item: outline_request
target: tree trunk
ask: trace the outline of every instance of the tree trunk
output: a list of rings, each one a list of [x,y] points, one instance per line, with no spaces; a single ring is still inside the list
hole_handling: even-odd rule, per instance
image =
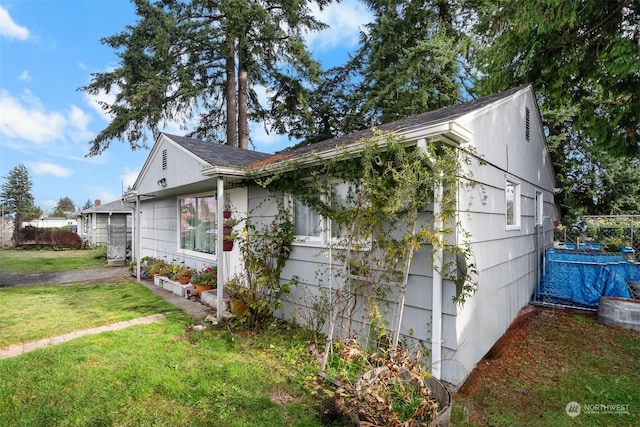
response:
[[[238,147],[242,149],[248,149],[249,130],[248,127],[248,84],[247,55],[245,43],[245,36],[240,37],[238,51],[238,132]]]
[[[237,126],[236,82],[235,77],[235,40],[232,36],[227,41],[226,74],[226,84],[225,88],[226,106],[226,118],[227,122],[226,129],[226,135],[227,139],[226,144],[232,146],[237,146],[236,130]]]

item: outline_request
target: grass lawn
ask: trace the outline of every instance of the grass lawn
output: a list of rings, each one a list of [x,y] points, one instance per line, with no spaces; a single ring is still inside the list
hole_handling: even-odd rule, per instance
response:
[[[275,323],[266,333],[259,335],[232,334],[226,331],[192,331],[193,319],[168,307],[166,303],[138,284],[131,283],[126,285],[64,286],[45,286],[2,289],[0,293],[2,346],[12,342],[35,339],[73,329],[91,319],[92,326],[160,311],[169,312],[166,318],[156,323],[81,338],[49,348],[37,350],[15,358],[0,360],[0,424],[14,426],[99,426],[103,425],[156,426],[318,426],[316,397],[305,389],[307,377],[313,375],[318,363],[308,353],[308,343],[293,329]],[[34,318],[38,313],[38,303],[46,314]],[[12,310],[13,315],[5,316],[4,308]],[[7,325],[7,318],[20,323]],[[17,307],[31,307],[23,311]]]
[[[155,295],[145,287],[135,281],[111,285],[78,285],[70,286],[48,285],[7,288],[0,288],[0,348],[23,342],[33,341],[78,330],[86,329],[152,314],[179,311],[176,307]]]
[[[103,267],[107,267],[105,247],[100,249],[72,250],[63,250],[59,251],[47,250],[24,250],[8,249],[0,250],[0,273],[17,273],[26,274],[58,272]]]
[[[127,281],[112,284],[27,286],[0,289],[0,347],[160,312],[168,313],[160,322],[85,337],[9,359],[0,360],[0,425],[23,426],[319,426],[317,406],[321,398],[311,380],[319,368],[315,357],[309,354],[309,342],[299,329],[275,322],[264,334],[254,335],[224,330],[193,331],[193,320],[138,283]],[[572,311],[535,308],[518,318],[485,358],[480,361],[458,393],[454,394],[452,426],[640,426],[640,333],[598,324],[594,315]],[[48,252],[74,256],[57,258],[51,265],[73,267],[78,257],[90,263],[89,251]],[[46,251],[0,251],[0,267],[14,254],[41,259],[51,259]],[[571,402],[580,403],[582,412],[574,418],[567,416],[566,407]]]

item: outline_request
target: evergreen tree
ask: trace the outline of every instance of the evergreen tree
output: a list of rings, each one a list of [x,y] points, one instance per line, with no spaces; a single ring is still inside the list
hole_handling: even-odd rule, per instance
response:
[[[32,194],[32,182],[28,170],[24,164],[20,164],[10,170],[7,176],[3,177],[6,181],[2,184],[0,196],[4,207],[5,214],[15,214],[15,231],[18,231],[22,222],[37,218],[43,212],[34,205],[34,198]]]
[[[479,48],[475,50],[474,63],[478,67],[480,77],[474,89],[477,94],[482,95],[533,82],[539,102],[544,123],[548,131],[548,141],[560,185],[566,190],[557,197],[569,222],[581,215],[612,214],[638,214],[639,207],[620,186],[623,182],[630,189],[637,189],[638,162],[635,156],[640,148],[640,28],[640,2],[628,0],[602,0],[556,1],[516,0],[501,4],[487,0],[474,3],[477,19],[475,30]]]
[[[195,0],[191,1],[169,0],[134,0],[139,21],[119,34],[103,39],[102,43],[118,51],[121,60],[119,66],[112,71],[94,74],[91,83],[81,89],[88,93],[115,92],[115,102],[101,106],[114,120],[91,141],[90,155],[97,155],[109,146],[113,139],[127,139],[132,149],[144,147],[148,130],[157,136],[158,127],[169,121],[177,122],[186,129],[193,127],[189,121],[197,117],[195,127],[188,136],[222,142],[242,148],[248,148],[250,119],[269,121],[269,110],[260,105],[254,86],[263,85],[280,96],[292,93],[288,83],[292,80],[302,81],[313,80],[319,67],[311,58],[302,41],[303,32],[320,29],[324,26],[309,14],[309,0]],[[321,7],[326,4],[325,0],[318,0]]]
[[[72,200],[68,197],[63,197],[65,198],[60,198],[58,203],[52,215],[56,217],[63,217],[67,215],[75,212],[75,206]]]
[[[593,149],[621,153],[637,153],[640,148],[640,43],[640,3],[636,0],[603,0],[559,1],[515,0],[499,4],[487,0],[479,2],[477,33],[485,47],[476,59],[482,76],[477,86],[478,93],[485,94],[527,83],[533,83],[544,109],[554,111],[557,118],[563,116],[564,121],[549,123],[551,130],[559,134],[570,128],[578,138],[589,140]]]
[[[87,200],[83,206],[81,210],[83,210],[88,209],[93,207],[93,204],[90,199],[87,199]]]

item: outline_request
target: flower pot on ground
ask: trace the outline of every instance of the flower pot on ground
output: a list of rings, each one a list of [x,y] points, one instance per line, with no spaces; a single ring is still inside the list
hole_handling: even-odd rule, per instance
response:
[[[196,286],[196,291],[198,295],[205,291],[213,288],[217,283],[217,268],[213,266],[208,266],[203,269],[192,275],[191,280],[192,285]]]
[[[213,285],[199,284],[194,284],[194,285],[196,289],[196,294],[200,297],[202,293],[209,290],[213,289]]]
[[[189,266],[177,266],[177,268],[174,267],[174,273],[171,280],[177,281],[184,285],[188,284],[190,281],[193,273]]]
[[[247,309],[247,305],[246,302],[241,299],[229,297],[230,308],[231,312],[236,315],[240,315],[244,313]]]
[[[248,304],[251,297],[251,290],[242,284],[238,278],[234,278],[229,281],[226,286],[226,295],[228,296],[230,305],[231,312],[236,315],[242,315],[248,308]]]

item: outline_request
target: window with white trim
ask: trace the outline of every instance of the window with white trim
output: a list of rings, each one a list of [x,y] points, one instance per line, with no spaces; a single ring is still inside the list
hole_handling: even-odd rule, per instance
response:
[[[520,183],[507,177],[505,186],[506,206],[506,225],[507,229],[520,229],[520,218],[521,212],[520,199]]]
[[[293,217],[296,240],[301,241],[306,241],[318,243],[322,243],[322,237],[323,219],[320,214],[297,199],[294,199],[292,203],[293,211]]]
[[[216,197],[212,195],[203,195],[180,198],[178,203],[179,215],[178,219],[179,225],[179,249],[186,250],[215,255],[216,253],[217,236],[216,217],[216,208],[217,204]]]
[[[292,199],[292,204],[293,218],[297,243],[307,242],[315,244],[326,244],[330,243],[334,244],[344,242],[349,230],[328,218],[323,217],[322,215],[300,201],[296,199]],[[357,192],[357,186],[353,184],[341,181],[331,181],[327,184],[331,199],[330,203],[332,207],[343,207],[348,208],[354,205]],[[359,245],[365,248],[366,245]]]

